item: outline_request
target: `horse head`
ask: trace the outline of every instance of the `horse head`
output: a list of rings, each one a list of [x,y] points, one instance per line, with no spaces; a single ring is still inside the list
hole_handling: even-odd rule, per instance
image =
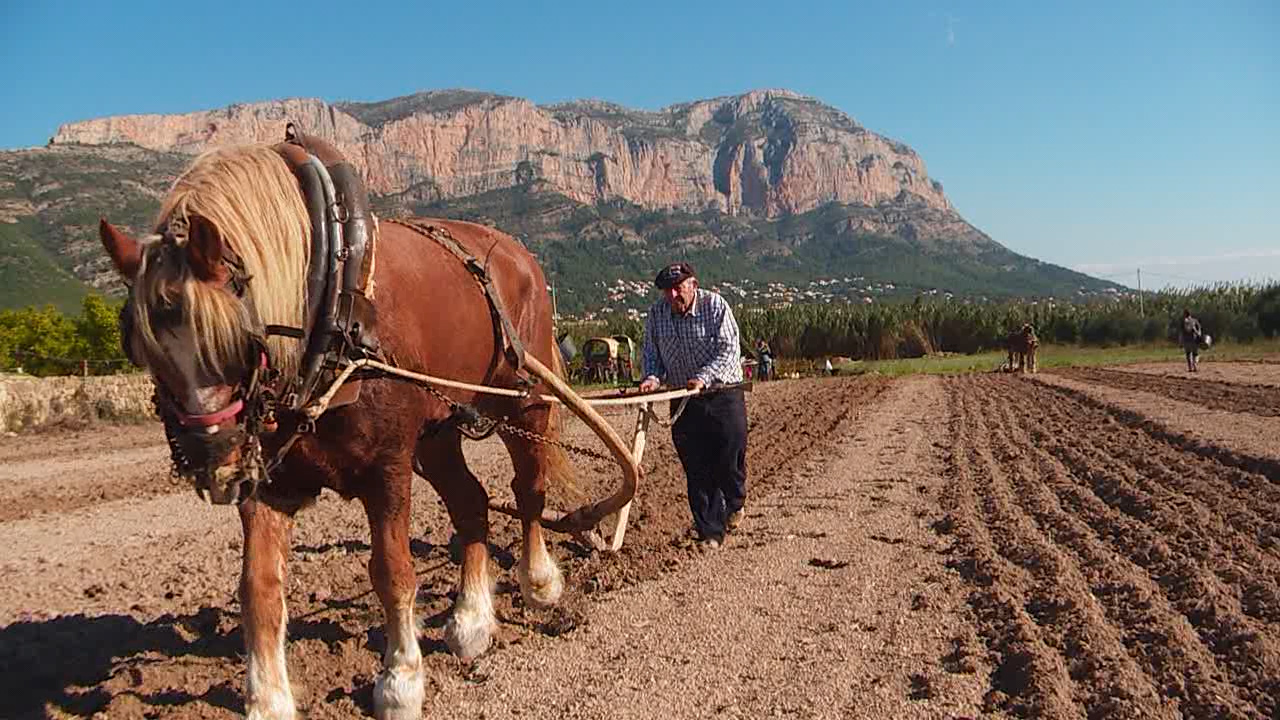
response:
[[[192,481],[198,494],[220,504],[238,502],[252,496],[264,475],[257,435],[261,418],[261,396],[268,357],[261,322],[256,311],[242,264],[230,253],[216,227],[205,218],[195,215],[161,225],[162,232],[143,243],[102,220],[99,237],[117,270],[130,287],[130,294],[121,314],[122,343],[129,360],[150,372],[156,389],[155,407],[164,423],[173,456],[175,473]]]

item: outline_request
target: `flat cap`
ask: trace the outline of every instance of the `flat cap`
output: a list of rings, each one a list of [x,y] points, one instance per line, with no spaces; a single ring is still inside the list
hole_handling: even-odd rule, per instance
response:
[[[658,272],[654,282],[657,287],[664,290],[669,289],[674,287],[687,278],[694,277],[695,273],[693,268],[688,262],[681,262],[668,265]]]

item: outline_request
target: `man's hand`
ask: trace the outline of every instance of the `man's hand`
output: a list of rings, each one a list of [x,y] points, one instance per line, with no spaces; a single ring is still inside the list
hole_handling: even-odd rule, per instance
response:
[[[697,391],[702,390],[705,386],[704,381],[698,378],[693,378],[688,381],[686,385],[687,389]]]
[[[660,383],[657,377],[649,376],[642,381],[639,387],[640,392],[645,393],[654,391],[659,387]]]

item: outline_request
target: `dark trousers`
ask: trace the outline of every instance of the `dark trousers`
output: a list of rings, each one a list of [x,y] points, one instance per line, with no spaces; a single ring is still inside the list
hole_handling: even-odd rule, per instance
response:
[[[1187,364],[1189,370],[1195,369],[1198,363],[1199,348],[1199,340],[1183,340],[1183,346]]]
[[[687,478],[688,498],[695,528],[702,538],[723,538],[728,516],[743,507],[747,489],[746,468],[747,424],[744,393],[741,388],[690,398],[684,411],[672,428],[672,437]],[[676,400],[671,406],[674,413],[679,404]]]

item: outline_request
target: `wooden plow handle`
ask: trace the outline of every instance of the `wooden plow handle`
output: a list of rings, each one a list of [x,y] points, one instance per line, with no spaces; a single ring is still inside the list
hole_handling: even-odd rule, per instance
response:
[[[602,397],[582,398],[565,385],[565,390],[584,406],[585,412],[600,420],[598,425],[585,414],[576,412],[606,443],[624,471],[624,488],[612,497],[594,505],[586,506],[560,517],[545,511],[542,520],[544,526],[554,531],[571,533],[581,542],[598,550],[619,551],[624,540],[633,498],[642,474],[641,465],[650,422],[656,421],[665,426],[673,423],[676,416],[666,423],[660,420],[652,407],[655,402],[667,400],[687,400],[694,396],[741,388],[745,391],[752,390],[752,382],[710,386],[699,391],[684,389],[670,390],[639,394],[621,394]],[[620,451],[621,441],[611,426],[595,412],[594,406],[607,406],[638,405],[632,448],[624,460]],[[607,541],[594,531],[599,521],[616,510],[615,522]],[[515,517],[520,517],[515,504],[490,501],[490,509]],[[566,524],[573,518],[591,519],[590,525]],[[634,468],[634,481],[628,484],[629,468]],[[557,393],[557,397],[573,410],[573,405]],[[613,507],[624,495],[624,490],[628,491],[620,506]],[[610,437],[617,439],[617,443],[611,442]]]
[[[622,470],[622,484],[612,495],[598,502],[581,506],[559,518],[543,523],[549,529],[561,532],[585,532],[596,527],[604,517],[629,505],[637,489],[642,472],[638,460],[613,428],[600,414],[557,375],[530,354],[526,359],[526,369],[543,382],[562,403],[579,417],[600,437],[612,454]]]

